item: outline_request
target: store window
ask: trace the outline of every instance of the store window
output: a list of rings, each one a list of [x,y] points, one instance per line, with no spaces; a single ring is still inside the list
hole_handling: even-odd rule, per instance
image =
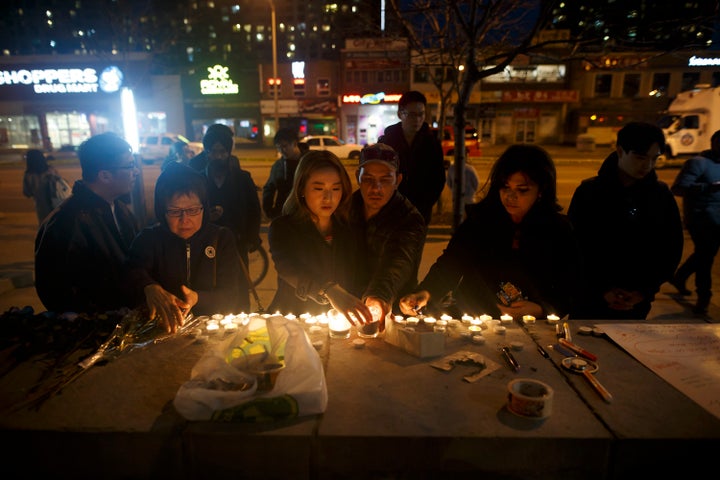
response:
[[[416,67],[413,72],[413,83],[430,83],[430,76],[429,71],[427,67]]]
[[[650,95],[658,97],[667,95],[668,90],[670,81],[670,73],[653,73],[652,87]]]
[[[326,78],[319,78],[317,81],[317,95],[320,96],[329,96],[331,92],[330,91],[330,80]]]
[[[612,82],[612,74],[596,74],[595,79],[594,97],[609,97],[611,92]]]
[[[622,96],[626,98],[635,98],[639,96],[640,92],[640,85],[641,75],[633,73],[634,74],[626,73],[623,79],[623,91]]]
[[[685,91],[689,90],[694,89],[699,82],[700,76],[699,72],[684,72],[682,78],[681,91]]]
[[[83,141],[91,136],[90,126],[87,117],[84,113],[72,112],[54,112],[46,114],[48,133],[53,148],[57,149],[66,146],[79,146]]]
[[[712,73],[712,87],[715,87],[720,86],[720,72],[716,71]]]
[[[39,134],[40,130],[39,120],[37,116],[31,115],[25,116],[4,116],[0,117],[0,146],[10,148],[43,148],[42,141]]]

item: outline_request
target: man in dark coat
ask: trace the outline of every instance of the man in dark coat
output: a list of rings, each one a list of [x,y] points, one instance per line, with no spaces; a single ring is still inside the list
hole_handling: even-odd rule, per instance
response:
[[[288,128],[281,128],[274,137],[274,144],[282,156],[272,164],[268,179],[262,190],[262,209],[270,221],[281,215],[283,205],[293,185],[295,171],[303,152],[299,144],[298,136],[295,130]]]
[[[402,194],[413,204],[424,217],[426,225],[430,223],[433,208],[442,193],[446,181],[442,148],[438,140],[431,131],[425,120],[427,100],[423,94],[417,91],[409,91],[402,95],[398,105],[398,116],[402,122],[388,126],[378,141],[390,145],[398,153],[400,161],[399,173],[403,178],[397,190]]]
[[[237,158],[231,155],[233,140],[232,131],[227,127],[216,129],[214,124],[208,130],[203,138],[204,152],[207,162],[201,171],[208,181],[208,200],[210,207],[210,221],[215,224],[229,228],[235,235],[239,254],[247,267],[250,252],[256,250],[261,244],[260,236],[261,210],[257,189],[250,173],[240,168]],[[240,287],[240,307],[242,311],[248,311],[250,307],[249,293],[250,283],[244,275]],[[195,167],[201,166],[200,162],[194,162]]]
[[[49,311],[99,313],[132,305],[132,296],[127,284],[126,258],[132,241],[140,228],[128,205],[120,199],[130,192],[139,172],[129,144],[114,133],[104,133],[91,137],[79,146],[78,155],[82,170],[82,179],[74,183],[72,196],[42,222],[35,240],[35,283],[38,296]]]
[[[659,180],[654,169],[657,158],[666,147],[662,130],[653,124],[633,122],[623,127],[618,133],[616,150],[603,162],[597,176],[583,181],[575,191],[568,210],[568,215],[575,228],[582,251],[585,270],[582,297],[570,318],[601,319],[645,319],[651,308],[652,303],[663,282],[670,281],[681,259],[683,248],[683,231],[678,206],[668,186]]]
[[[362,298],[368,307],[375,306],[383,319],[402,295],[413,291],[417,284],[417,278],[426,232],[425,222],[419,211],[396,189],[403,177],[398,173],[399,163],[398,154],[389,146],[382,143],[363,147],[356,176],[360,188],[353,193],[350,214],[353,226],[359,230],[364,238],[366,251],[363,264],[362,284],[366,285]]]

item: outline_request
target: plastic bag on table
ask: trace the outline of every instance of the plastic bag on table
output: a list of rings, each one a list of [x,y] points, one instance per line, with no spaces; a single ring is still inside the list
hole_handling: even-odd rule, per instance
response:
[[[201,420],[255,422],[291,418],[324,412],[327,405],[327,388],[321,359],[301,325],[296,321],[277,315],[268,318],[252,317],[249,323],[207,352],[192,369],[191,379],[180,387],[174,400],[175,409],[187,420]]]

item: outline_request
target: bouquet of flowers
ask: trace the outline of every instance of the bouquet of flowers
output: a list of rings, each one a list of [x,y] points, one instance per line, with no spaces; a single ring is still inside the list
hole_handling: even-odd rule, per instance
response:
[[[35,315],[31,307],[13,308],[0,316],[0,324],[4,327],[0,332],[0,379],[23,363],[31,361],[43,367],[39,379],[28,391],[24,399],[9,408],[14,411],[24,408],[39,408],[46,401],[95,365],[114,360],[126,352],[160,342],[174,335],[186,333],[197,326],[199,320],[190,313],[177,334],[169,334],[159,326],[157,320],[149,317],[146,309],[124,309],[92,315],[68,313],[60,314],[47,312]]]

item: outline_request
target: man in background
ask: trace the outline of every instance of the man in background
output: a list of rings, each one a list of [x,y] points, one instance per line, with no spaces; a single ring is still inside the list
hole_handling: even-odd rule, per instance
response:
[[[409,91],[402,95],[398,105],[398,116],[401,122],[388,126],[378,141],[390,145],[399,155],[399,167],[398,174],[403,178],[397,190],[406,197],[419,211],[425,220],[426,225],[430,224],[433,207],[440,197],[445,185],[445,170],[441,145],[425,121],[427,100],[421,92]]]
[[[295,130],[288,128],[280,128],[274,138],[274,144],[281,156],[271,167],[269,177],[262,190],[262,208],[266,216],[271,220],[281,215],[283,205],[292,187],[296,168],[303,152],[299,145],[298,135]]]
[[[575,191],[568,210],[568,215],[576,231],[584,262],[584,283],[581,290],[583,296],[569,318],[596,319],[645,319],[663,282],[670,281],[681,258],[683,249],[683,231],[678,205],[668,186],[659,180],[655,171],[656,159],[666,149],[662,129],[650,123],[630,122],[618,132],[616,150],[602,163],[597,176],[582,181]]]
[[[256,186],[249,172],[240,168],[238,159],[231,155],[233,144],[233,133],[229,128],[218,123],[209,127],[203,138],[205,165],[199,171],[206,177],[208,201],[211,211],[209,216],[212,223],[229,228],[235,235],[238,251],[246,268],[249,260],[249,252],[255,251],[261,244],[260,234],[261,209]],[[250,299],[249,294],[250,282],[246,275],[242,275],[239,296],[239,307],[246,312],[250,310]],[[195,162],[195,166],[200,166],[203,162]]]
[[[416,288],[418,272],[426,233],[425,221],[420,212],[396,189],[402,180],[402,175],[398,173],[399,165],[398,155],[390,146],[378,143],[364,147],[361,152],[360,163],[355,175],[360,188],[352,194],[350,216],[353,226],[364,236],[366,249],[362,284],[367,286],[362,296],[365,305],[378,312],[382,321],[392,309],[398,298]]]
[[[138,166],[128,143],[114,133],[104,133],[92,137],[81,144],[77,151],[82,171],[82,179],[74,183],[72,195],[42,223],[35,239],[35,281],[38,297],[49,311],[94,313],[108,311],[131,305],[131,295],[126,282],[127,269],[126,260],[130,245],[139,230],[139,225],[126,203],[119,198],[130,193],[139,173]]]

